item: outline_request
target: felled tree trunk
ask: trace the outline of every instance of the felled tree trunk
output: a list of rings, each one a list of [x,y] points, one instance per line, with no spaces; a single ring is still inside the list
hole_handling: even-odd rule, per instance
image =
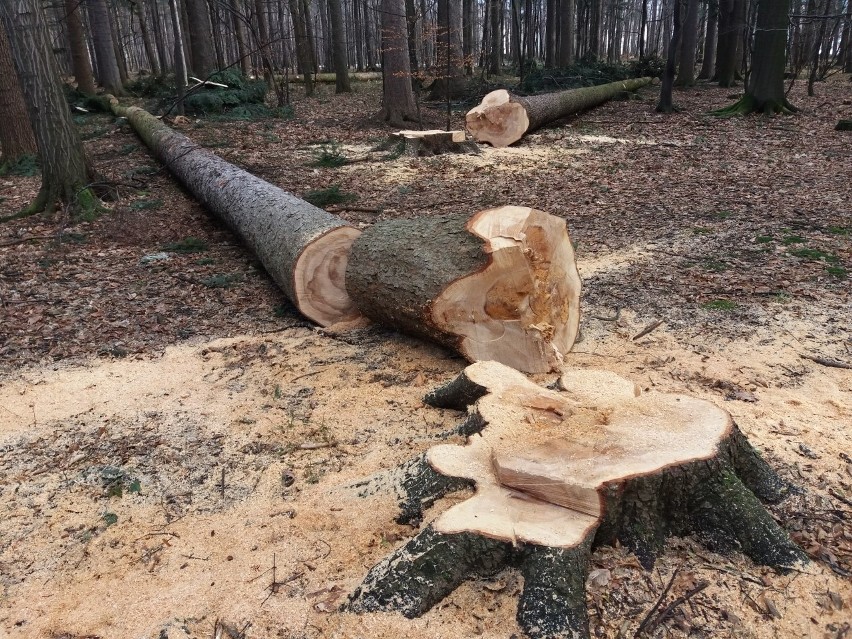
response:
[[[526,97],[516,96],[503,89],[493,91],[485,96],[480,104],[466,113],[466,126],[477,142],[487,142],[496,147],[508,146],[519,140],[526,134],[548,123],[578,112],[595,107],[626,91],[634,91],[650,83],[652,78],[641,78],[622,81],[596,86]]]
[[[527,207],[504,206],[467,216],[461,214],[414,219],[401,219],[379,223],[368,229],[352,244],[346,276],[346,289],[362,314],[380,323],[443,344],[457,350],[470,361],[495,360],[527,372],[546,372],[558,366],[575,341],[579,322],[580,281],[564,219]]]
[[[427,396],[427,404],[456,408],[476,402],[460,432],[470,436],[465,445],[438,445],[406,466],[404,487],[397,489],[405,519],[418,521],[417,503],[428,507],[447,492],[466,487],[460,480],[476,484],[475,494],[442,513],[410,541],[376,565],[349,599],[348,608],[354,611],[398,610],[408,617],[419,616],[469,578],[516,566],[525,578],[516,618],[526,633],[533,638],[589,637],[584,590],[589,554],[598,545],[619,542],[634,551],[646,567],[651,567],[667,536],[695,534],[718,551],[741,551],[759,563],[785,570],[807,560],[760,503],[782,499],[787,488],[742,435],[727,413],[710,403],[690,397],[658,393],[642,394],[633,383],[607,371],[579,370],[563,374],[553,391],[536,385],[516,371],[491,361],[470,365],[456,380]]]
[[[346,292],[344,278],[350,246],[360,232],[342,220],[225,161],[164,124],[148,112],[136,107],[122,107],[114,100],[111,107],[116,115],[126,117],[145,143],[200,202],[229,225],[251,249],[275,281],[302,314],[323,326],[354,319],[360,316]]]

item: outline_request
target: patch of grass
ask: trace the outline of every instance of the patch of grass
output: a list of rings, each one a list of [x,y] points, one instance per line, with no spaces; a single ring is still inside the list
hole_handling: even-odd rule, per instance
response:
[[[794,249],[789,251],[789,254],[793,256],[816,261],[823,260],[831,264],[836,264],[839,262],[839,258],[835,255],[826,252],[819,249],[805,248],[801,248],[799,249]]]
[[[209,258],[202,258],[195,261],[195,264],[201,266],[212,265],[216,261],[212,258],[207,257]]]
[[[131,203],[130,208],[134,210],[156,210],[160,208],[163,204],[162,200],[158,199],[152,199],[148,200],[137,200]]]
[[[801,236],[797,235],[786,235],[781,240],[782,244],[787,245],[806,243],[807,239]]]
[[[768,243],[774,241],[774,237],[770,235],[760,235],[756,237],[756,242],[759,243],[763,244]]]
[[[31,177],[36,175],[40,172],[40,167],[38,159],[36,155],[24,155],[14,162],[5,162],[0,165],[0,177],[10,176]]]
[[[139,148],[137,144],[133,143],[129,143],[122,146],[119,150],[119,155],[129,155],[135,151]]]
[[[711,229],[704,227],[694,227],[693,230],[693,234],[697,235],[708,234],[713,233],[712,229]]]
[[[735,310],[737,308],[737,304],[729,300],[719,299],[715,300],[712,300],[701,305],[705,310],[720,311],[726,312]]]
[[[101,137],[106,134],[110,131],[110,127],[96,127],[86,132],[81,132],[81,139],[85,141],[95,139]]]
[[[728,265],[724,261],[716,260],[711,258],[706,260],[702,262],[702,266],[707,270],[718,272],[722,272],[728,269]]]
[[[778,291],[771,295],[774,302],[785,304],[792,300],[792,297],[790,294],[784,291]]]
[[[848,277],[848,272],[845,268],[838,266],[826,266],[826,271],[831,275],[840,279],[844,279]]]
[[[827,228],[827,232],[833,235],[838,235],[847,236],[852,234],[852,227],[838,226],[830,226]]]
[[[732,217],[735,214],[731,211],[724,210],[726,211],[719,211],[711,213],[711,217],[718,220],[726,220]]]
[[[273,306],[273,313],[275,317],[280,318],[286,317],[290,315],[292,311],[292,307],[288,305],[282,304]]]
[[[102,518],[105,523],[106,527],[110,527],[118,522],[118,516],[114,513],[109,512],[105,512],[102,516]]]
[[[328,188],[310,191],[303,195],[303,199],[316,206],[322,208],[330,205],[344,203],[353,201],[358,198],[355,194],[347,193],[341,191],[339,185],[334,185]]]
[[[181,253],[193,253],[204,252],[208,250],[208,244],[204,241],[198,238],[190,236],[182,239],[177,242],[169,243],[162,245],[159,250],[163,251]]]
[[[152,175],[157,173],[161,170],[159,167],[147,165],[142,165],[131,169],[123,174],[127,177],[132,177],[136,175]]]
[[[231,288],[242,280],[242,276],[238,274],[216,274],[210,277],[202,279],[200,283],[209,288]]]
[[[332,141],[321,144],[315,155],[314,161],[310,164],[312,166],[330,168],[336,168],[344,165],[349,162],[348,158],[344,155],[340,146],[336,141]]]

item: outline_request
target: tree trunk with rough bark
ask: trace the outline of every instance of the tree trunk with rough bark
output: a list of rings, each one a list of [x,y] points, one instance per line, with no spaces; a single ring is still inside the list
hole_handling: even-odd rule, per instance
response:
[[[240,0],[230,0],[230,12],[233,29],[237,47],[237,54],[239,58],[239,65],[242,73],[247,79],[251,74],[251,56],[248,44],[247,30],[245,20],[247,15],[245,9]]]
[[[336,93],[347,93],[352,91],[349,78],[346,41],[346,34],[344,24],[342,6],[342,0],[329,0],[330,22],[333,42],[332,47],[336,86]]]
[[[159,76],[162,72],[148,25],[146,15],[145,4],[144,0],[130,1],[131,12],[139,19],[140,31],[146,55],[151,66],[152,75]],[[69,0],[73,2],[76,0]]]
[[[808,559],[760,503],[781,501],[789,489],[751,446],[727,413],[704,399],[653,392],[643,394],[635,384],[608,371],[580,370],[565,372],[554,387],[541,388],[516,371],[490,361],[470,365],[457,379],[426,396],[425,403],[442,408],[468,409],[468,418],[453,434],[468,437],[465,445],[438,445],[386,476],[356,484],[363,499],[392,488],[400,503],[399,523],[419,523],[425,510],[446,494],[475,486],[475,493],[440,513],[419,534],[375,565],[348,599],[348,611],[398,611],[407,617],[419,617],[470,578],[492,575],[508,567],[517,567],[525,580],[517,611],[518,624],[534,639],[589,638],[584,586],[593,547],[620,544],[633,551],[646,569],[653,565],[669,536],[697,535],[709,548],[721,552],[741,551],[758,563],[785,570],[804,564]]]
[[[686,0],[684,17],[681,32],[681,40],[678,72],[675,84],[680,87],[687,87],[695,85],[695,68],[698,37],[699,0]]]
[[[192,70],[204,80],[216,70],[216,57],[214,49],[209,10],[207,4],[207,0],[185,0],[189,27],[189,39],[191,51]]]
[[[567,116],[599,105],[625,92],[634,91],[650,83],[652,78],[639,78],[590,87],[526,97],[516,96],[502,89],[487,94],[479,105],[466,113],[466,126],[477,141],[486,142],[496,147],[508,146],[519,140],[526,134],[546,124]]]
[[[737,69],[739,40],[741,40],[743,27],[742,18],[744,0],[720,0],[719,5],[720,16],[718,41],[716,53],[716,78],[720,87],[732,87],[735,81]]]
[[[109,11],[105,0],[85,0],[97,63],[97,71],[99,84],[108,92],[114,95],[123,95],[124,91],[115,50],[113,45],[112,32],[109,16]]]
[[[288,0],[289,7],[294,27],[296,44],[296,52],[299,71],[303,74],[304,80],[305,95],[309,96],[313,95],[314,87],[312,76],[314,69],[313,54],[307,29],[307,20],[301,0]]]
[[[95,197],[88,187],[90,175],[88,162],[63,91],[59,69],[52,50],[49,31],[39,0],[4,0],[0,5],[0,19],[9,37],[13,61],[20,84],[39,151],[42,171],[42,186],[36,199],[23,213],[53,210],[58,200],[73,210],[91,211],[96,205]]]
[[[784,89],[784,74],[786,62],[787,29],[790,0],[759,0],[751,72],[746,92],[741,100],[727,108],[717,111],[717,115],[731,115],[755,113],[762,113],[767,115],[796,112],[796,108],[788,102]]]
[[[360,232],[342,220],[223,160],[167,126],[149,113],[137,107],[122,107],[113,101],[113,113],[127,118],[139,136],[179,181],[209,210],[229,225],[255,254],[274,280],[302,314],[324,327],[360,316],[343,287],[350,245]]]
[[[461,0],[437,0],[438,13],[435,40],[437,51],[437,64],[435,68],[436,78],[430,89],[429,100],[439,100],[456,97],[464,88],[465,84],[463,64],[463,39],[462,6]]]
[[[681,37],[681,0],[674,0],[673,14],[672,33],[667,54],[667,61],[662,79],[659,99],[656,107],[656,111],[666,113],[671,113],[674,109],[673,98],[672,94],[676,68],[676,59]]]
[[[560,11],[558,15],[559,28],[558,57],[557,63],[561,67],[566,67],[572,65],[574,58],[575,34],[575,0],[560,0]]]
[[[719,17],[719,5],[718,0],[709,0],[708,7],[707,24],[702,65],[699,75],[699,79],[710,80],[714,76]]]
[[[27,108],[13,61],[9,40],[2,23],[0,23],[0,114],[4,114],[0,120],[0,166],[13,164],[26,155],[36,155],[37,145],[27,112]]]
[[[564,219],[525,207],[506,206],[469,215],[460,214],[383,222],[367,229],[352,245],[346,277],[347,292],[363,314],[377,322],[453,348],[470,361],[496,360],[528,372],[545,372],[556,368],[571,348],[578,332],[580,281]]]
[[[87,48],[81,15],[80,0],[65,0],[65,11],[72,71],[76,81],[78,90],[86,94],[93,95],[96,91],[93,72]]]
[[[379,118],[399,128],[404,128],[407,123],[418,122],[417,111],[411,81],[410,59],[408,53],[405,5],[403,0],[381,0],[381,43],[383,55],[382,73],[383,77],[383,93],[382,108],[379,114]]]
[[[488,73],[494,75],[499,74],[501,70],[502,58],[502,45],[503,41],[502,22],[503,3],[499,0],[486,0],[489,4],[489,16],[490,26],[489,30]]]

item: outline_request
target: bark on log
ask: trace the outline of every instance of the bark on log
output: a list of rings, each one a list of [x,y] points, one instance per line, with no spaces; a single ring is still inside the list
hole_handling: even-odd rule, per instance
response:
[[[382,80],[382,72],[353,72],[348,74],[349,81],[378,81]],[[329,72],[327,73],[317,73],[311,74],[313,82],[324,83],[336,83],[336,73]],[[294,76],[288,78],[289,82],[294,83],[304,83],[304,76]],[[279,76],[278,80],[284,82],[284,76]]]
[[[634,91],[650,83],[652,79],[648,77],[615,82],[607,84],[527,97],[516,96],[501,88],[486,95],[480,104],[466,113],[466,127],[478,142],[487,142],[496,147],[508,146],[519,140],[526,134],[546,124],[571,114],[595,107],[624,92]]]
[[[350,245],[361,232],[342,220],[229,163],[170,128],[146,111],[136,107],[122,107],[113,99],[110,106],[116,115],[126,117],[141,139],[196,198],[235,231],[254,253],[275,281],[302,314],[323,326],[355,319],[360,315],[346,292],[344,281]]]
[[[580,281],[565,220],[530,208],[507,206],[478,212],[472,216],[453,215],[383,222],[368,228],[352,245],[346,277],[347,290],[361,312],[375,321],[456,349],[470,361],[495,360],[526,372],[544,372],[555,369],[575,342],[579,321]]]
[[[589,554],[596,545],[620,543],[633,550],[647,568],[653,564],[667,536],[698,535],[708,546],[721,551],[741,551],[757,562],[784,570],[805,562],[806,557],[766,511],[760,501],[779,501],[788,488],[756,453],[725,411],[701,399],[658,393],[641,394],[635,384],[606,371],[578,370],[563,374],[555,391],[536,386],[516,371],[491,361],[471,365],[456,380],[427,396],[427,403],[457,407],[474,400],[481,430],[463,446],[443,444],[430,449],[420,464],[428,463],[437,474],[476,482],[476,494],[441,513],[417,536],[373,567],[346,604],[351,611],[397,610],[410,617],[421,615],[467,578],[495,573],[505,567],[519,567],[525,580],[516,618],[526,633],[533,638],[589,638],[584,592]],[[455,487],[433,480],[421,483],[423,503],[430,504]]]

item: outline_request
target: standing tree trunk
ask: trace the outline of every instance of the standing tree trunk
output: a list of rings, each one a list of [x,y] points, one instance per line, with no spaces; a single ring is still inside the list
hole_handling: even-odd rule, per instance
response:
[[[527,97],[513,95],[503,89],[493,91],[485,96],[479,105],[466,113],[466,126],[477,142],[487,142],[496,147],[508,146],[521,139],[526,133],[531,132],[543,125],[574,113],[597,106],[623,92],[636,90],[650,83],[652,78],[639,78],[607,84]]]
[[[683,23],[680,50],[680,60],[677,78],[675,84],[681,87],[687,87],[695,84],[695,67],[698,36],[698,22],[699,0],[686,0],[686,9]]]
[[[1,22],[0,24],[0,111],[3,115],[0,125],[0,151],[2,155],[0,165],[10,165],[16,162],[24,156],[36,154],[37,148],[36,141],[28,117],[26,105],[12,57],[9,40]]]
[[[433,100],[451,98],[457,96],[464,86],[461,0],[437,0],[438,12],[436,35],[437,58],[436,79],[432,86],[429,97]]]
[[[574,60],[575,34],[575,17],[576,11],[575,4],[575,0],[560,0],[559,27],[558,65],[561,67],[566,67],[572,64]]]
[[[152,73],[156,76],[161,75],[162,71],[157,58],[147,21],[144,0],[136,0],[130,2],[131,12],[138,18],[140,26],[140,30],[146,55],[151,66]],[[65,0],[73,2],[74,0]]]
[[[170,11],[173,24],[174,53],[176,85],[177,89],[177,101],[176,105],[178,113],[182,115],[184,112],[184,100],[186,87],[188,79],[188,73],[185,54],[185,49],[179,8],[177,4],[178,0],[169,0]]]
[[[123,95],[124,91],[112,38],[112,32],[106,0],[85,0],[89,19],[89,24],[93,41],[95,56],[97,63],[97,72],[99,84],[109,93],[116,95]]]
[[[313,76],[313,55],[310,41],[307,30],[307,21],[310,17],[305,15],[304,8],[301,0],[289,0],[289,7],[294,27],[296,39],[296,52],[299,69],[304,76],[304,81],[305,95],[309,97],[313,94],[314,89]]]
[[[736,79],[738,60],[738,53],[743,32],[742,16],[743,12],[744,0],[720,0],[719,5],[720,16],[719,21],[719,34],[716,55],[716,77],[720,87],[732,87]]]
[[[247,78],[251,75],[251,55],[249,51],[245,20],[246,16],[242,3],[238,0],[230,0],[230,10],[233,28],[237,46],[237,54],[239,58],[239,63],[242,74]]]
[[[502,22],[503,6],[502,0],[486,0],[489,4],[490,33],[488,59],[488,70],[489,74],[496,75],[500,73],[501,67],[503,40]]]
[[[715,112],[720,115],[730,115],[755,113],[772,114],[794,112],[798,110],[787,101],[784,89],[788,17],[790,0],[758,0],[756,30],[751,74],[746,92],[742,99],[730,107]]]
[[[336,76],[336,93],[344,93],[351,92],[350,79],[349,80],[346,44],[346,36],[343,19],[342,4],[342,0],[329,0],[330,19],[333,44],[333,54],[334,68]]]
[[[82,23],[80,7],[80,0],[65,0],[65,9],[68,32],[69,47],[71,56],[72,72],[77,83],[78,90],[86,94],[93,95],[96,91],[93,73],[86,45],[85,36]]]
[[[417,111],[412,88],[410,62],[408,53],[406,16],[404,0],[382,0],[381,23],[381,43],[384,62],[382,66],[383,80],[383,100],[379,118],[397,127],[404,127],[406,122],[417,122]]]
[[[656,108],[657,112],[671,113],[674,109],[672,93],[675,75],[677,53],[681,35],[681,0],[674,0],[673,15],[673,28],[667,56],[666,66],[662,80],[659,100]]]
[[[703,58],[702,65],[699,75],[699,79],[710,80],[714,76],[717,40],[718,35],[719,7],[718,0],[709,0],[708,6],[707,23]]]
[[[466,75],[472,75],[473,71],[473,62],[474,16],[475,4],[474,0],[462,0],[462,50],[464,71]]]
[[[36,200],[26,209],[26,213],[42,211],[53,212],[57,200],[76,210],[90,211],[96,207],[95,198],[88,187],[90,172],[80,137],[74,125],[62,87],[59,69],[52,51],[48,28],[39,0],[4,0],[0,5],[0,18],[9,36],[14,64],[28,109],[30,123],[34,132],[41,159],[42,173],[42,185]]]
[[[214,49],[209,10],[207,4],[207,0],[185,0],[189,27],[189,37],[192,65],[192,70],[203,79],[208,77],[216,70],[216,58]]]

